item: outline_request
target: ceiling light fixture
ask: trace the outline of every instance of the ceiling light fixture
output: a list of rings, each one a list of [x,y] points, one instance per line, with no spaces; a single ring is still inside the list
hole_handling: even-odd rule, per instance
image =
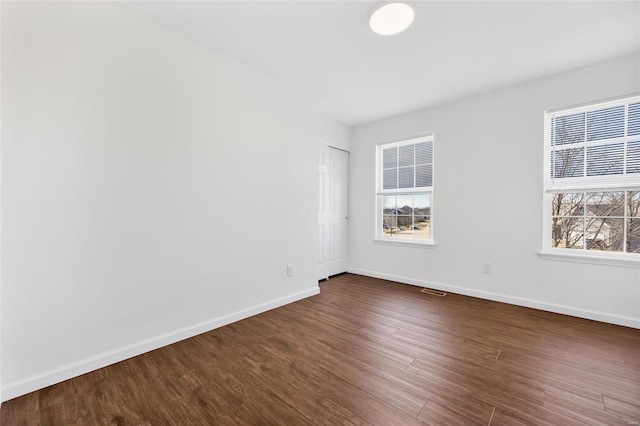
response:
[[[391,35],[399,33],[407,29],[413,21],[414,17],[414,11],[408,4],[396,2],[383,5],[373,12],[369,21],[369,25],[374,32],[381,35]]]

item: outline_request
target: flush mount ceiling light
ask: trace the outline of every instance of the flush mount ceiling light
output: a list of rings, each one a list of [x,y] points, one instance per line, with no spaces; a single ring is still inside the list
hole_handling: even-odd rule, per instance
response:
[[[409,27],[413,21],[414,17],[414,11],[410,6],[404,3],[398,3],[397,2],[383,5],[373,12],[369,21],[369,25],[374,32],[381,35],[391,35],[399,33],[403,31]]]

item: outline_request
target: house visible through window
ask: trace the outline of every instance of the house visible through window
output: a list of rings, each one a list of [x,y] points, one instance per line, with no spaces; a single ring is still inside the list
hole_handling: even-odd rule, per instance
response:
[[[640,95],[622,99],[549,113],[545,113],[545,245],[548,249],[576,253],[616,253],[622,256],[640,257]]]
[[[432,212],[433,182],[433,135],[404,141],[379,145],[377,149],[377,203],[376,239],[394,241],[405,241],[421,243],[431,242],[433,233]]]

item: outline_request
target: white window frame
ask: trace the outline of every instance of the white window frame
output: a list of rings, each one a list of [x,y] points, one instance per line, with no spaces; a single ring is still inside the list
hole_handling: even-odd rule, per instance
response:
[[[640,187],[640,174],[629,175],[625,174],[589,177],[590,176],[563,178],[560,183],[551,175],[553,144],[551,137],[551,118],[589,112],[622,105],[627,105],[640,102],[640,95],[635,95],[550,111],[544,111],[544,160],[543,205],[543,247],[539,254],[542,259],[555,260],[636,268],[640,268],[640,256],[636,253],[612,252],[595,250],[568,248],[552,247],[552,209],[553,195],[559,193],[577,193],[639,191]],[[627,107],[625,107],[624,136],[608,139],[604,143],[624,142],[628,140],[638,140],[638,136],[627,137]],[[604,141],[586,141],[575,144],[576,148],[602,145]],[[584,160],[585,169],[588,163]]]
[[[434,197],[435,175],[435,152],[434,133],[426,135],[403,140],[379,144],[376,147],[376,176],[375,213],[375,235],[374,239],[375,243],[413,247],[430,248],[435,247],[434,232]],[[388,189],[383,189],[383,179],[382,150],[390,148],[417,144],[430,141],[432,145],[432,185],[428,187]],[[388,237],[384,235],[382,231],[383,225],[383,197],[386,195],[420,195],[425,194],[430,195],[430,239],[422,239],[394,237]]]

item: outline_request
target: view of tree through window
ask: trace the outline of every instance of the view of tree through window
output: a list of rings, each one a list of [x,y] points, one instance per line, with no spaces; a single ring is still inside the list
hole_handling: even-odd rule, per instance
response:
[[[640,253],[640,96],[617,101],[545,114],[545,149],[547,160],[545,167],[545,193],[551,199],[550,206],[550,244],[552,248],[629,253]]]
[[[553,195],[552,208],[552,247],[635,253],[640,253],[640,191],[621,191],[619,192],[598,192],[558,193]]]

